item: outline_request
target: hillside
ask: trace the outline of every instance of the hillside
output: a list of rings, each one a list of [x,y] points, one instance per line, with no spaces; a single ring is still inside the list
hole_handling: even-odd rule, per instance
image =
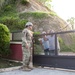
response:
[[[0,12],[0,23],[2,23],[6,25],[7,25],[11,32],[12,31],[16,31],[21,30],[25,27],[25,23],[28,21],[31,21],[34,25],[34,31],[38,31],[42,32],[43,30],[48,31],[46,30],[51,30],[51,29],[55,30],[55,32],[65,31],[68,30],[66,31],[70,30],[70,28],[65,21],[58,16],[55,12],[49,9],[41,3],[36,0],[28,0],[30,1],[26,4],[21,3],[21,0],[6,0],[8,1],[4,3],[8,3],[3,7],[1,8],[3,8]],[[69,49],[71,44],[72,45],[74,50],[74,43],[75,43],[74,39],[75,35],[74,38],[72,35],[68,34],[66,35],[57,35],[61,37],[59,38],[62,38],[62,42],[63,40],[66,46],[67,44],[68,48],[66,49]]]
[[[59,17],[58,16],[55,12],[49,9],[45,6],[42,4],[38,2],[36,1],[38,0],[30,0],[30,2],[28,6],[24,6],[19,3],[17,6],[17,11],[20,13],[19,16],[21,19],[25,19],[32,22],[34,25],[34,31],[38,31],[42,32],[44,29],[45,31],[53,29],[54,30],[57,32],[65,31],[72,30],[70,28],[64,20]],[[63,43],[60,45],[64,45],[60,47],[62,48],[62,51],[66,51],[66,50],[75,52],[74,50],[75,46],[74,48],[74,43],[75,43],[73,35],[75,33],[71,34],[67,34],[57,35],[61,38],[62,38]]]
[[[3,7],[1,8],[3,8],[0,13],[1,17],[0,18],[0,22],[6,24],[9,28],[11,31],[16,30],[22,30],[23,29],[25,24],[27,21],[31,21],[34,25],[34,30],[36,30],[36,31],[41,29],[42,30],[54,29],[56,31],[70,30],[70,29],[64,20],[58,17],[58,15],[53,11],[49,9],[41,3],[36,0],[29,0],[28,4],[24,4],[20,2],[24,0],[14,0],[16,1],[7,0],[7,3],[6,1],[3,3],[7,4]],[[11,23],[11,27],[10,25]]]
[[[40,31],[40,29],[44,30],[53,29],[57,31],[70,30],[70,28],[69,28],[66,23],[63,19],[59,18],[55,12],[49,9],[41,3],[40,3],[36,0],[30,0],[29,3],[29,5],[27,6],[21,5],[23,4],[18,3],[17,7],[17,11],[21,14],[19,16],[21,17],[19,18],[26,19],[29,21],[33,22],[33,23],[35,26],[35,28],[33,29],[38,30],[39,29]],[[68,27],[66,28],[65,29],[66,26]]]
[[[20,0],[17,5],[18,11],[19,12],[23,13],[26,12],[34,12],[41,11],[46,12],[50,12],[50,9],[49,9],[41,3],[36,0],[29,0],[29,4],[27,5],[22,5],[20,2]]]

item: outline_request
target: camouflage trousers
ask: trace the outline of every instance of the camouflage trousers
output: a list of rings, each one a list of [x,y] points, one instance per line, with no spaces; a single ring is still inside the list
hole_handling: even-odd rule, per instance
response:
[[[28,44],[28,49],[26,49],[25,44],[25,42],[22,42],[22,47],[23,59],[23,66],[28,66],[31,62],[32,64],[32,51],[31,46],[32,48],[32,43],[30,41]]]

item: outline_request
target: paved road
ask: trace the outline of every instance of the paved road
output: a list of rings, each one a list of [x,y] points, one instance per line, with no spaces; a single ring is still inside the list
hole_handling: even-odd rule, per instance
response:
[[[75,75],[75,72],[62,71],[58,70],[45,69],[41,68],[43,69],[39,68],[35,68],[35,69],[29,72],[19,70],[15,70],[13,71],[0,73],[0,75]]]

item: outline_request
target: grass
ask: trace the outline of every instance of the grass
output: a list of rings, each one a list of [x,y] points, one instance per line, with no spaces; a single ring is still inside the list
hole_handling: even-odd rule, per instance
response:
[[[46,12],[26,12],[24,13],[23,13],[19,15],[21,18],[25,18],[32,17],[36,19],[41,19],[49,17],[49,15],[55,16],[56,14],[53,12],[48,13]]]
[[[61,50],[59,51],[64,52],[73,52],[71,48],[70,48],[64,44],[60,44],[60,48]]]
[[[23,64],[19,62],[15,62],[7,60],[0,58],[0,68],[7,68],[11,67],[20,66]]]
[[[49,15],[47,13],[37,12],[26,12],[19,15],[21,16],[19,17],[23,18],[32,17],[37,19],[41,19],[47,17]]]

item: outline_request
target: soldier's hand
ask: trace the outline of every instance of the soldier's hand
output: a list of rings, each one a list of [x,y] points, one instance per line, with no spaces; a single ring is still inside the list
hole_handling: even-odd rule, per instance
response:
[[[28,45],[26,45],[26,49],[28,49]]]

